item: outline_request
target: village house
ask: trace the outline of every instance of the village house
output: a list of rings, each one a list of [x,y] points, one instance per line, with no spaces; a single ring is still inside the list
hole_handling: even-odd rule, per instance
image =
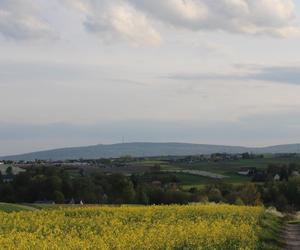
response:
[[[257,170],[255,167],[241,167],[239,171],[237,172],[239,175],[248,176],[254,176],[256,174]]]
[[[278,174],[276,174],[273,179],[275,180],[273,181],[280,181],[280,175]]]

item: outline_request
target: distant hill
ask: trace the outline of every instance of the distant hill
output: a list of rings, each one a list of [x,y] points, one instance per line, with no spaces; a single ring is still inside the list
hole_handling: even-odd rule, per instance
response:
[[[210,154],[215,153],[241,153],[245,152],[262,153],[294,153],[299,152],[300,147],[299,144],[280,145],[260,148],[256,148],[233,146],[212,145],[183,143],[122,143],[124,144],[97,145],[81,147],[65,148],[29,153],[25,154],[0,157],[0,160],[36,160],[34,159],[49,160],[81,159],[79,158],[88,159],[119,157],[127,155],[137,157],[149,156],[184,155]]]

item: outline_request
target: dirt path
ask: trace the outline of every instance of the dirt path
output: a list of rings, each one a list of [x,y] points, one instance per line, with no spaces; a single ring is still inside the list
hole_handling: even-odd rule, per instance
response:
[[[283,250],[300,250],[300,224],[287,224],[284,231],[283,236],[284,242],[284,246]]]

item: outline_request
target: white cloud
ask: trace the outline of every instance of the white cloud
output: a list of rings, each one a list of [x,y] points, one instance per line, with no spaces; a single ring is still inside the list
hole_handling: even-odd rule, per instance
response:
[[[280,37],[300,36],[300,28],[293,24],[295,12],[295,8],[293,0],[200,0],[107,0],[64,0],[84,15],[86,19],[84,24],[87,31],[97,34],[103,39],[110,42],[121,38],[138,45],[143,44],[158,45],[162,40],[161,35],[154,27],[159,22],[166,28],[170,26],[192,31],[223,31],[233,33],[238,33],[252,35],[266,35]],[[166,29],[162,29],[161,33]]]
[[[56,37],[55,33],[51,28],[49,24],[40,16],[41,10],[39,9],[39,5],[37,1],[27,0],[21,0],[23,1],[15,0],[0,0],[0,34],[5,37],[8,38],[19,40],[34,39],[46,37],[49,38],[49,37],[53,38]]]
[[[217,0],[219,1],[206,0],[127,0],[135,6],[154,18],[174,26],[192,30],[219,30],[237,33],[244,33],[254,35],[259,35],[263,34],[284,37],[292,35],[299,35],[299,27],[293,26],[293,22],[295,7],[292,0]]]
[[[110,42],[114,40],[126,40],[135,45],[147,44],[152,45],[157,45],[161,43],[162,39],[157,27],[158,22],[163,25],[159,27],[162,34],[169,26],[194,31],[221,31],[254,35],[266,35],[284,37],[296,36],[300,35],[300,29],[294,24],[295,8],[293,0],[170,0],[54,0],[58,8],[67,3],[80,14],[79,19],[84,19],[83,23],[86,30],[97,35],[101,38]],[[48,14],[54,16],[53,9],[49,11],[46,7],[51,5],[44,0],[0,0],[0,33],[5,37],[19,40],[26,39],[34,39],[44,37],[53,37],[54,33],[52,27],[46,20]],[[60,32],[66,32],[62,23]]]
[[[90,11],[91,11],[89,1],[73,0],[64,0],[64,4],[65,3],[69,6],[74,8],[82,12],[87,13]]]
[[[161,40],[160,34],[155,30],[143,12],[139,11],[125,1],[95,1],[91,0],[83,1],[78,0],[74,1],[66,1],[73,6],[76,10],[80,11],[86,15],[86,19],[84,25],[87,31],[97,34],[103,39],[110,42],[117,39],[126,40],[135,45],[149,44],[150,45],[156,45],[160,44]]]

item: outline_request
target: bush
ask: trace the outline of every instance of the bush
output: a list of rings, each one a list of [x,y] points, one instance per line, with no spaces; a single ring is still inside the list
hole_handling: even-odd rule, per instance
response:
[[[210,202],[214,202],[218,203],[222,201],[222,195],[220,190],[216,188],[212,188],[209,192],[208,194],[208,198]]]

